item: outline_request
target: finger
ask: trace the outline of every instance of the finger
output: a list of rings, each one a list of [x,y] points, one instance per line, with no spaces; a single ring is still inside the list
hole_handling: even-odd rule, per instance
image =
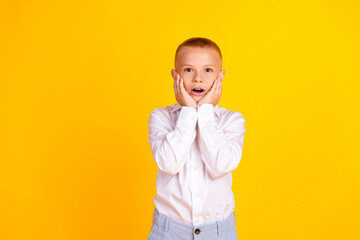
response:
[[[219,81],[219,76],[218,76],[215,81],[214,83],[215,85],[215,90],[217,90]]]
[[[216,94],[218,89],[218,80],[217,78],[214,82],[214,84],[213,88],[214,94]]]
[[[221,82],[219,78],[218,78],[217,82],[216,93],[217,96],[220,95],[221,86]]]
[[[214,91],[216,83],[215,80],[210,88],[209,92],[208,93],[210,94]]]
[[[180,93],[182,98],[185,99],[187,94],[187,93],[184,87],[183,78],[180,77]]]
[[[218,88],[220,88],[221,84],[221,77],[219,75],[217,82],[218,80]]]
[[[222,81],[220,78],[219,85],[219,95],[221,95],[222,87]]]
[[[182,89],[182,80],[180,74],[178,78],[179,79],[178,82],[178,93],[181,98],[183,98]]]
[[[180,77],[180,89],[182,92],[185,91],[184,85],[183,78]]]
[[[176,85],[175,83],[176,89],[176,94],[179,100],[180,95],[179,94],[179,79],[177,74],[176,79]]]
[[[221,80],[219,81],[218,92],[218,96],[222,95],[221,94],[222,86]]]
[[[182,95],[180,93],[180,77],[181,76],[177,75],[177,90],[178,96]]]
[[[219,83],[219,96],[221,96],[223,84],[222,83],[222,78]]]
[[[214,95],[216,96],[218,93],[218,79],[216,79],[214,83]]]
[[[184,87],[183,78],[181,78],[180,86],[181,90],[181,94],[184,95],[186,94],[186,91]]]
[[[176,77],[174,77],[174,80],[173,85],[175,93],[176,93]]]
[[[220,75],[218,78],[219,83],[219,87],[221,87],[222,83],[222,79]]]
[[[176,89],[176,82],[177,80],[175,75],[174,79],[173,88],[174,86],[175,95],[177,90]]]
[[[183,96],[181,95],[183,95],[182,85],[183,85],[181,76],[179,74],[179,83],[178,87],[179,95]]]
[[[176,85],[177,80],[175,76],[174,83],[174,89],[176,101],[178,102],[179,98],[178,100],[177,86],[177,83]]]

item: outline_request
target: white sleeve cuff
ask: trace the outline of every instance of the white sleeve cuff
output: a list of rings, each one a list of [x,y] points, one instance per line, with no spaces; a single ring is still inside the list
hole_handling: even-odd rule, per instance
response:
[[[196,109],[192,107],[184,106],[182,106],[176,123],[176,128],[183,129],[187,131],[191,131],[192,132],[196,130],[197,114]]]
[[[199,107],[198,108],[198,123],[200,128],[206,128],[208,127],[213,128],[216,124],[215,119],[214,106],[211,104],[203,104]]]

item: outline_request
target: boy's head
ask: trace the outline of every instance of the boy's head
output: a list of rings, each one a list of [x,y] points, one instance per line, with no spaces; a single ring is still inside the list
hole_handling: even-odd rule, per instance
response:
[[[197,37],[186,40],[178,46],[175,56],[175,70],[172,69],[171,73],[174,80],[176,79],[176,75],[179,74],[184,81],[184,85],[185,89],[193,99],[197,102],[202,99],[211,88],[214,82],[218,76],[223,79],[225,75],[225,70],[221,70],[222,66],[222,55],[220,50],[216,43],[206,38]],[[201,88],[204,90],[200,96],[197,92],[196,96],[193,91],[194,88]]]

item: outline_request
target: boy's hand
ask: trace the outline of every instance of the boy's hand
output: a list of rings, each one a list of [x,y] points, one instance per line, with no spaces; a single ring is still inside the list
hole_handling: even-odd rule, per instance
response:
[[[178,103],[182,106],[187,106],[197,108],[197,104],[193,98],[187,93],[184,87],[183,80],[178,73],[176,76],[176,80],[175,78],[174,83],[175,96]]]
[[[199,106],[206,103],[211,104],[215,107],[216,105],[220,100],[222,88],[222,80],[220,76],[218,76],[218,77],[214,82],[210,90],[198,103]]]

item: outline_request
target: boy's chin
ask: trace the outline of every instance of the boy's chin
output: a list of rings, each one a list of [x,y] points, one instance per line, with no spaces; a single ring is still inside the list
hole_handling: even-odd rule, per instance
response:
[[[192,96],[192,97],[197,104],[203,97],[204,96]]]

